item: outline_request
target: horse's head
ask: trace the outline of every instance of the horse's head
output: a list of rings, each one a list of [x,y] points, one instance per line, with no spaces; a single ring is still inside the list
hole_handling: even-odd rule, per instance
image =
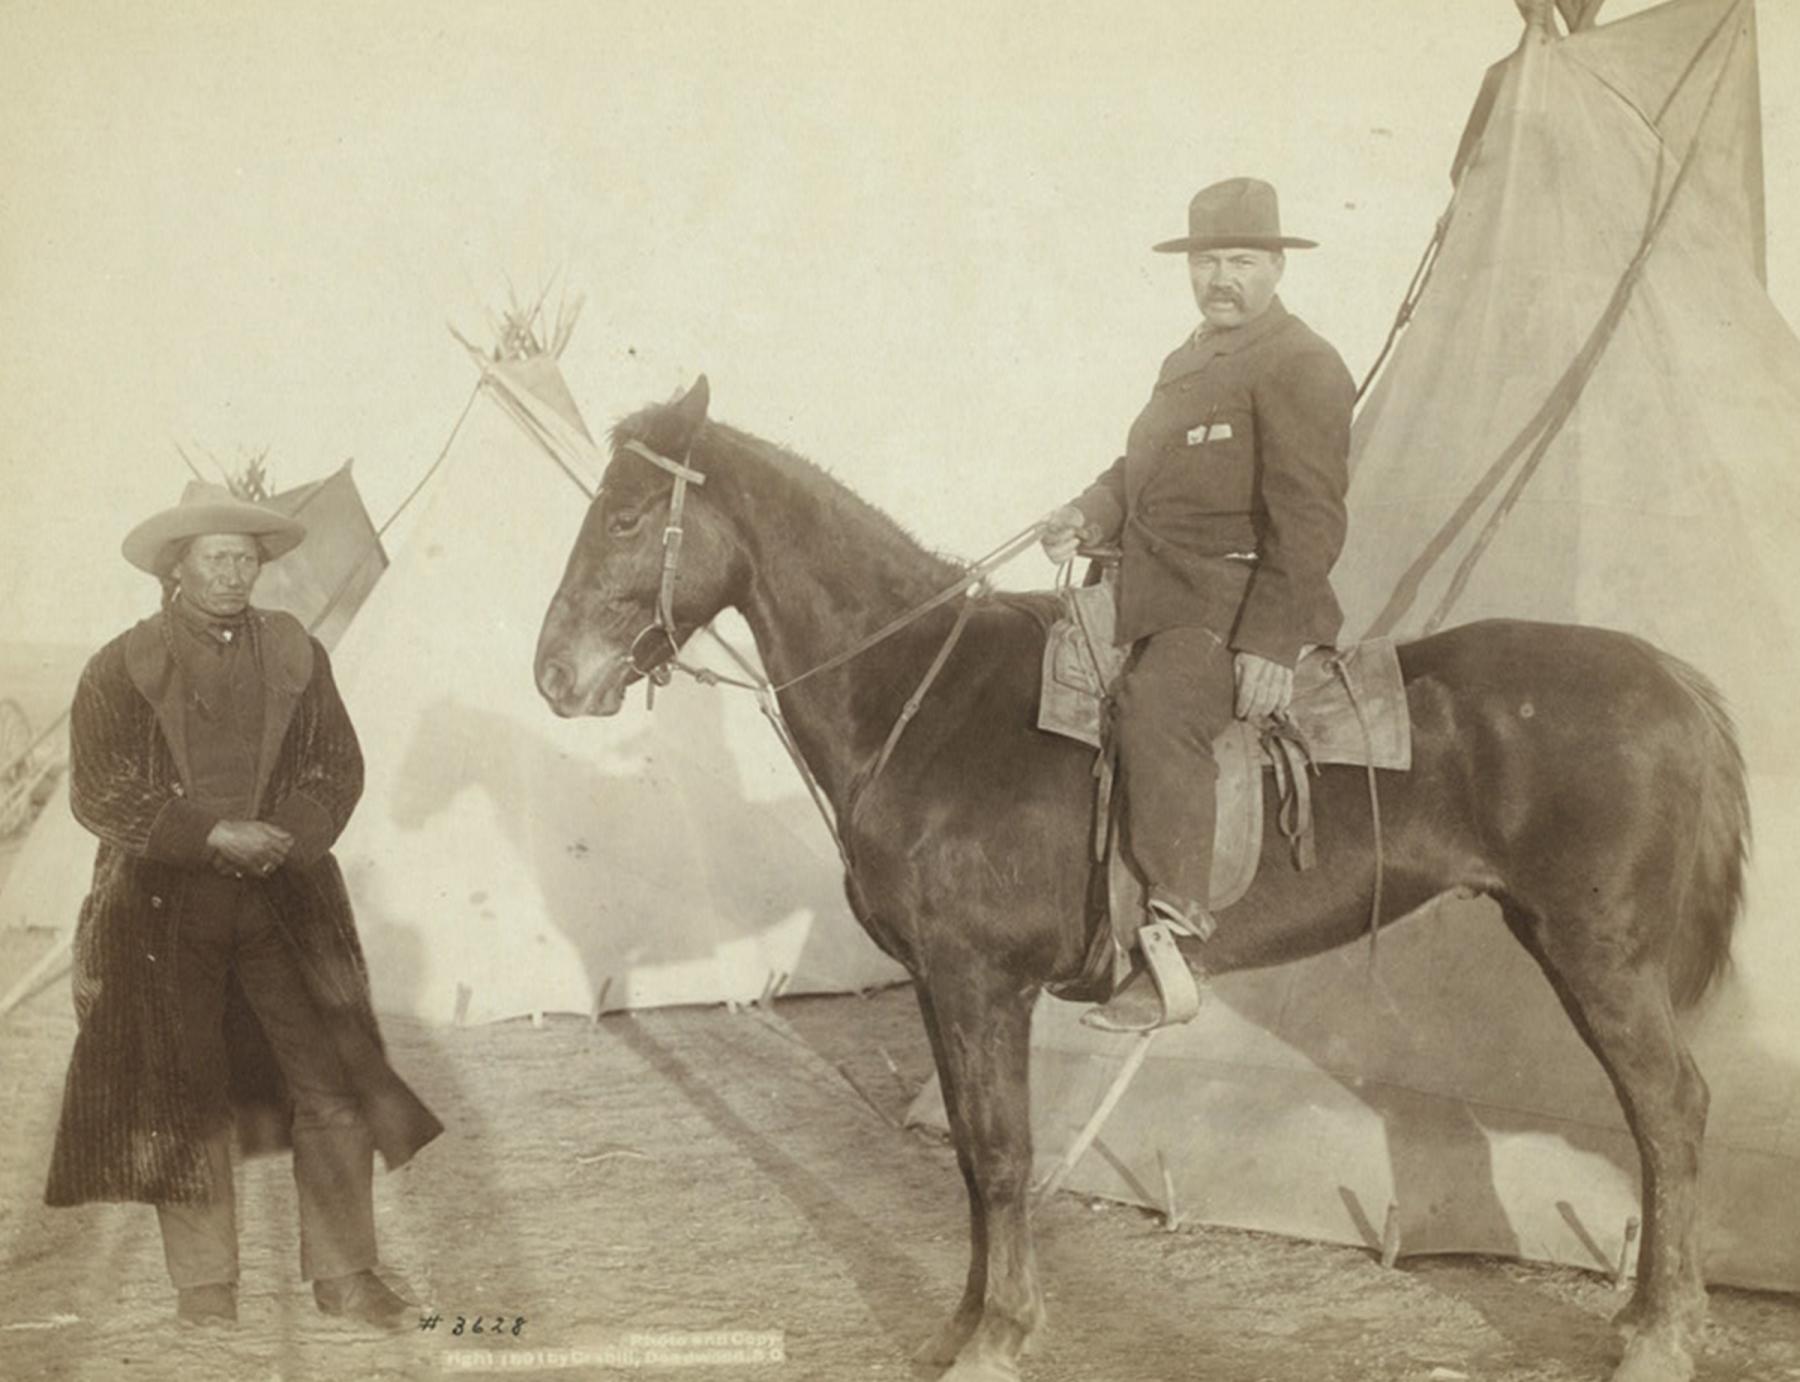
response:
[[[616,714],[631,683],[657,672],[693,631],[710,621],[730,600],[735,548],[708,491],[696,444],[706,426],[709,387],[703,375],[677,402],[644,410],[614,429],[612,460],[586,516],[541,629],[535,660],[536,685],[553,710],[562,717]]]

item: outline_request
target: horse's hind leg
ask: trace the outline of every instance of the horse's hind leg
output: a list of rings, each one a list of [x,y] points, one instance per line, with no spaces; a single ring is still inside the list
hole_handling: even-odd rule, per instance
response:
[[[1634,1328],[1613,1382],[1685,1382],[1693,1375],[1692,1351],[1704,1321],[1706,1302],[1699,1246],[1699,1161],[1708,1103],[1708,1089],[1676,1026],[1665,969],[1660,961],[1626,958],[1623,937],[1615,931],[1607,944],[1590,929],[1565,930],[1524,924],[1579,1030],[1609,1073],[1641,1155],[1644,1224],[1636,1293],[1620,1320]]]
[[[1016,1359],[1044,1317],[1028,1220],[1029,1182],[1032,1162],[1028,1086],[1029,1038],[1032,992],[1022,992],[1019,977],[977,964],[951,967],[929,979],[928,1009],[937,1029],[933,1044],[959,1157],[970,1192],[972,1260],[963,1302],[936,1343],[958,1346],[944,1382],[1004,1382],[1017,1376]]]

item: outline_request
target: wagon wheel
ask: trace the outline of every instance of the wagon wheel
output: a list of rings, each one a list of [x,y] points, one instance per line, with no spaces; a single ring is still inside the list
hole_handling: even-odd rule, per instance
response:
[[[30,807],[31,758],[32,736],[28,716],[15,700],[0,700],[0,838],[9,835],[25,823]]]

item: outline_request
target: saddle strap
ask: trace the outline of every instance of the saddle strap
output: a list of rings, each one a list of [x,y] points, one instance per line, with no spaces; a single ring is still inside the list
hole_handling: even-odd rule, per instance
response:
[[[927,693],[946,663],[960,639],[974,608],[975,598],[971,595],[962,603],[949,634],[891,728],[885,742],[860,785],[856,788],[849,812],[850,822],[853,827],[870,788],[883,771],[905,730],[919,710]]]
[[[1311,758],[1303,741],[1287,734],[1278,733],[1270,736],[1275,751],[1271,756],[1277,772],[1279,799],[1277,822],[1284,837],[1289,841],[1295,868],[1303,873],[1316,865],[1316,849],[1310,780]]]
[[[1081,969],[1073,978],[1048,983],[1045,990],[1060,1000],[1085,1003],[1102,1002],[1111,997],[1130,969],[1110,918],[1110,902],[1107,897],[1108,865],[1118,824],[1115,795],[1116,771],[1111,751],[1097,753],[1093,771],[1095,782],[1095,818],[1093,834],[1093,863],[1086,919],[1092,922]]]
[[[1367,783],[1371,814],[1374,855],[1374,882],[1370,913],[1369,942],[1369,967],[1373,970],[1377,957],[1377,948],[1382,909],[1384,877],[1384,852],[1377,780],[1372,751],[1372,734],[1353,679],[1349,674],[1345,657],[1335,655],[1328,664],[1344,686],[1364,740]]]
[[[1108,749],[1102,749],[1096,756],[1093,769],[1095,781],[1095,816],[1093,834],[1093,862],[1104,865],[1108,857],[1112,830],[1111,806],[1116,779],[1116,770],[1113,755]]]

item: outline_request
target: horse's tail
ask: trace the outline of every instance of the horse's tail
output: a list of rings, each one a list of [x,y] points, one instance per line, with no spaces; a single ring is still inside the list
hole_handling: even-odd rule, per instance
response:
[[[1751,842],[1751,824],[1745,766],[1730,715],[1718,689],[1692,665],[1661,652],[1659,659],[1694,707],[1700,759],[1699,806],[1691,870],[1683,891],[1669,963],[1669,991],[1677,1008],[1693,1006],[1719,977],[1728,963],[1732,933],[1742,906],[1745,870]]]

